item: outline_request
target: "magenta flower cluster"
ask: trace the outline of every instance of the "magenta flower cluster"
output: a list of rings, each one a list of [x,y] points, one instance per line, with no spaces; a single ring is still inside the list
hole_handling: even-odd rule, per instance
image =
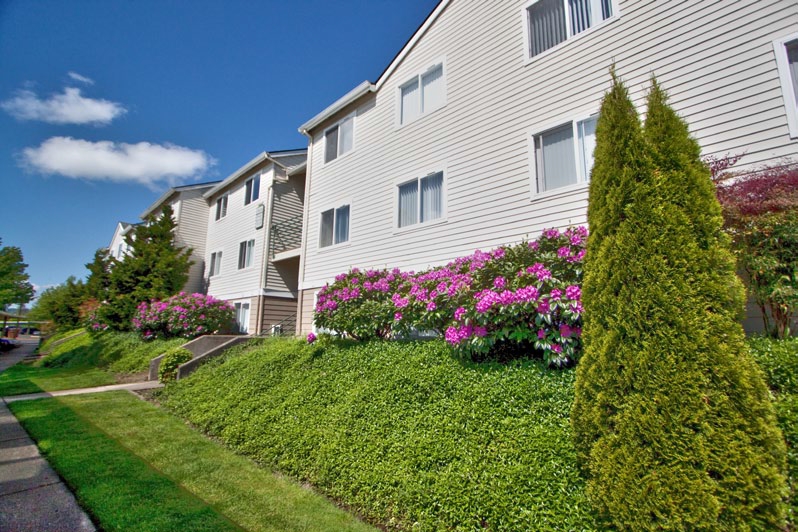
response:
[[[206,334],[212,334],[228,327],[233,319],[234,311],[233,307],[225,301],[209,296],[197,293],[189,294],[182,292],[163,301],[153,300],[149,302],[143,302],[138,305],[136,314],[132,321],[133,330],[140,332],[145,339],[179,337],[192,338]]]
[[[521,351],[526,348],[535,351],[550,363],[560,365],[579,358],[581,347],[581,264],[584,259],[587,231],[585,227],[573,227],[563,231],[547,228],[536,241],[497,248],[488,252],[479,250],[469,256],[458,258],[446,265],[417,273],[394,270],[354,270],[336,277],[336,281],[320,290],[315,310],[316,325],[356,339],[383,338],[408,335],[422,331],[436,332],[463,354],[475,358],[481,358],[511,342]]]

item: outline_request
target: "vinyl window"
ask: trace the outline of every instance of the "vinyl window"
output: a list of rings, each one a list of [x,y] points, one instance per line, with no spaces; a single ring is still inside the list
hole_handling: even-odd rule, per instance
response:
[[[443,218],[444,206],[443,172],[437,172],[399,185],[398,190],[398,218],[397,223],[399,228],[410,226],[420,223],[425,223]]]
[[[415,76],[410,80],[399,87],[400,125],[408,123],[445,105],[446,101],[446,86],[443,63],[438,63],[423,73]]]
[[[798,33],[794,33],[773,42],[775,56],[781,82],[789,132],[791,138],[798,138]]]
[[[325,247],[349,241],[350,205],[344,205],[334,209],[330,209],[321,213],[321,221],[319,247]]]
[[[235,310],[235,320],[238,332],[243,333],[247,333],[249,328],[250,304],[238,302],[234,304]]]
[[[354,145],[354,113],[334,126],[325,131],[325,163],[330,162],[347,153],[353,149]]]
[[[219,220],[225,217],[227,213],[228,195],[225,194],[217,200],[216,205],[216,209],[215,220]]]
[[[247,205],[258,199],[259,199],[260,179],[260,173],[251,178],[246,181],[245,186],[245,199],[244,204]]]
[[[583,120],[572,121],[533,135],[535,162],[535,189],[538,194],[565,187],[587,182],[593,165],[593,153],[595,146],[595,133],[598,116],[594,115]]]
[[[212,252],[209,267],[209,277],[220,274],[221,270],[222,252],[221,251],[217,252]]]
[[[255,243],[254,239],[252,239],[247,241],[241,242],[239,246],[238,269],[242,269],[247,268],[252,266],[252,262],[254,253],[254,247]]]
[[[526,27],[529,58],[534,57],[574,36],[587,30],[610,18],[615,14],[612,0],[534,0],[526,5],[525,9]]]

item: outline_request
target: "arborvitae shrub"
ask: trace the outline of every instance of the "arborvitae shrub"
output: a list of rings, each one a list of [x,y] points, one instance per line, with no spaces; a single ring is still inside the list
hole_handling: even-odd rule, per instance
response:
[[[785,451],[762,375],[747,351],[742,330],[736,319],[742,305],[742,286],[734,274],[734,262],[721,231],[720,211],[714,198],[708,170],[700,163],[698,145],[689,137],[686,125],[672,112],[655,82],[649,96],[647,121],[643,130],[624,86],[614,77],[613,87],[603,102],[597,129],[596,162],[591,176],[588,253],[585,264],[584,297],[584,355],[578,370],[572,423],[581,465],[588,478],[588,494],[595,508],[620,530],[758,530],[779,528],[784,522]]]

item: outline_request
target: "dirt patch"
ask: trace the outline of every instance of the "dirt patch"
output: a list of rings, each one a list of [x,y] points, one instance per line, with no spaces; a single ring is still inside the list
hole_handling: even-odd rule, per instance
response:
[[[122,384],[138,382],[146,381],[148,376],[148,371],[141,371],[143,372],[131,373],[119,373],[114,376],[118,384]]]

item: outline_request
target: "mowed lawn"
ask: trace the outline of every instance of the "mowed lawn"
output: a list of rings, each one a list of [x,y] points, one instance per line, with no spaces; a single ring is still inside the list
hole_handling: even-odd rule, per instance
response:
[[[264,531],[365,531],[374,529],[312,491],[265,469],[197,433],[177,418],[127,392],[111,392],[10,403],[9,407],[38,444],[43,454],[70,486],[82,505],[102,529],[148,531],[216,531],[239,530]]]
[[[93,367],[71,367],[67,368],[57,367],[50,368],[33,365],[27,362],[17,364],[0,373],[0,397],[41,392],[90,387],[113,384],[117,381],[112,373]]]

